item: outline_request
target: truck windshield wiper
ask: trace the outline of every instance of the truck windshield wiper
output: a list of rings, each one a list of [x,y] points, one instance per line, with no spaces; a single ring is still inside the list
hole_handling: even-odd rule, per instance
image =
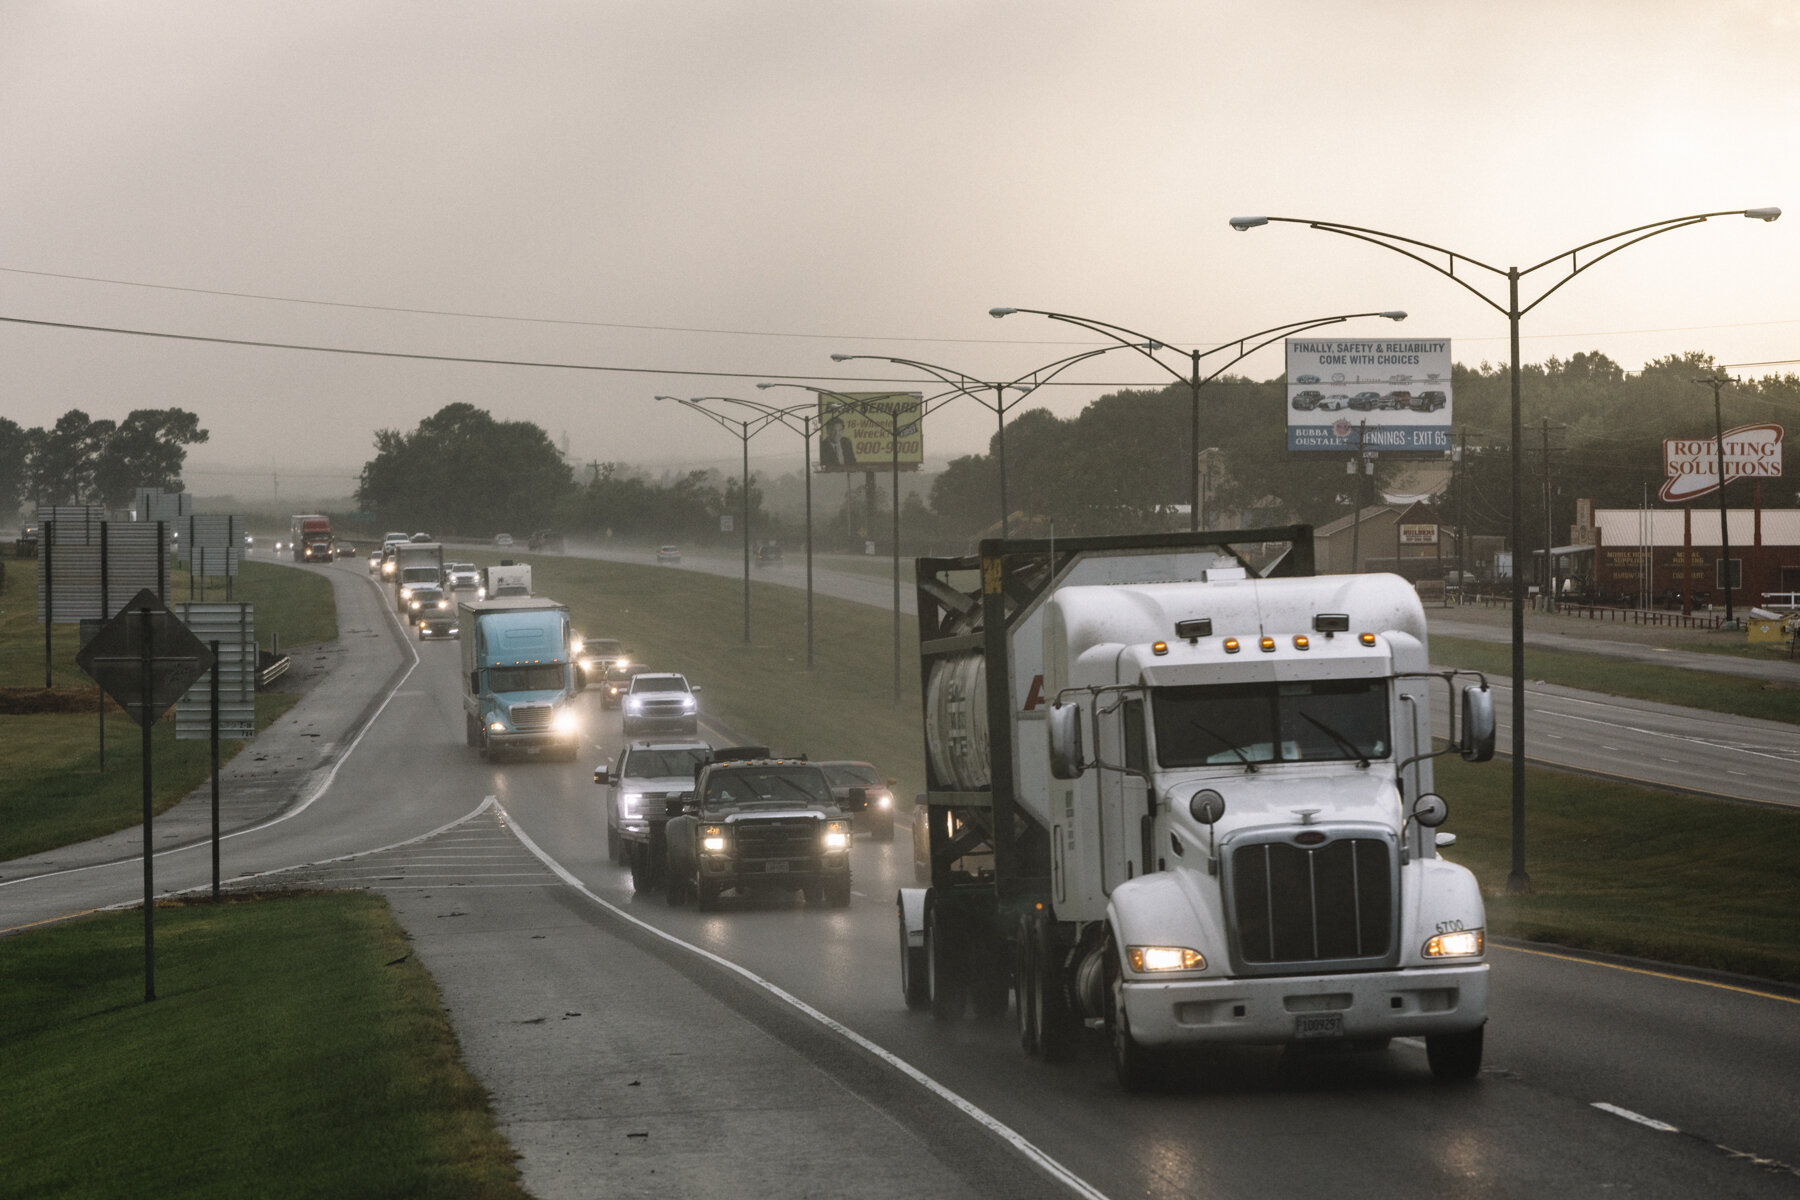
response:
[[[1190,718],[1188,724],[1196,730],[1210,737],[1231,752],[1244,766],[1247,773],[1257,773],[1258,767],[1237,746],[1213,730]]]
[[[1369,758],[1360,748],[1335,729],[1305,712],[1299,712],[1301,718],[1327,734],[1338,744],[1339,748],[1346,751],[1349,757],[1356,758],[1358,767],[1366,770],[1369,765]]]

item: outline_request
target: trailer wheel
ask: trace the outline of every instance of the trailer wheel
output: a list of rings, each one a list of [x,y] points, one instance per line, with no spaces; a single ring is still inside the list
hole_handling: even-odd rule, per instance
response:
[[[955,923],[946,919],[940,906],[934,903],[927,910],[925,931],[930,1003],[934,1017],[941,1021],[957,1020],[962,1016],[967,1002],[968,983],[962,939],[954,927]]]
[[[1016,1018],[1021,1049],[1029,1056],[1037,1056],[1041,1049],[1037,1021],[1038,1006],[1037,989],[1037,967],[1031,921],[1028,917],[1020,917],[1015,944]]]
[[[930,999],[927,956],[927,946],[912,947],[909,942],[904,911],[902,907],[897,913],[902,991],[906,1007],[912,1011],[921,1011],[930,1005]]]
[[[1479,1072],[1483,1054],[1484,1026],[1468,1031],[1449,1034],[1426,1035],[1426,1045],[1429,1065],[1435,1078],[1443,1082],[1463,1082],[1475,1078]]]

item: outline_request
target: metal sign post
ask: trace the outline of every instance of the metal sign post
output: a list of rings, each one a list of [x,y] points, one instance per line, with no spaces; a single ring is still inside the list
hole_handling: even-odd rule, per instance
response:
[[[140,725],[142,765],[144,910],[145,1001],[154,1001],[154,883],[152,783],[152,726],[187,688],[214,664],[212,654],[163,604],[157,594],[146,587],[104,625],[76,655],[77,664]]]

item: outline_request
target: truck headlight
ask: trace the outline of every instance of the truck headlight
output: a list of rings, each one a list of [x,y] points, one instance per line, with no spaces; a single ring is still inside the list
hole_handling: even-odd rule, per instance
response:
[[[1483,928],[1438,934],[1432,937],[1423,947],[1423,957],[1430,958],[1473,957],[1483,954],[1485,941]]]
[[[642,699],[629,695],[625,698],[624,703],[628,711],[635,713],[641,709],[642,705]]]
[[[564,708],[556,714],[553,724],[557,731],[563,733],[575,733],[578,728],[578,720],[577,715],[572,708]]]
[[[831,821],[826,824],[824,839],[824,849],[829,850],[841,850],[849,848],[850,836],[848,823],[843,821]]]
[[[889,809],[892,805],[892,795],[884,792],[874,797],[874,806],[883,809]]]
[[[1174,971],[1201,970],[1206,966],[1204,956],[1192,948],[1163,946],[1128,946],[1126,952],[1127,961],[1134,972],[1147,973]]]
[[[447,609],[449,606],[447,600],[438,600],[436,607],[439,609]]]
[[[702,851],[710,853],[724,853],[726,848],[725,830],[723,826],[717,825],[707,825],[702,828],[700,842]]]
[[[697,711],[697,702],[691,695],[683,696],[682,702],[682,706],[684,713],[692,713]]]
[[[416,600],[411,600],[409,603],[411,608],[415,610],[419,609],[421,606],[420,602]]]
[[[640,815],[640,808],[644,799],[644,794],[627,792],[621,795],[621,805],[622,815],[628,817],[635,817]]]
[[[499,720],[495,720],[490,723],[489,729],[493,732],[505,732],[506,726],[504,722]]]

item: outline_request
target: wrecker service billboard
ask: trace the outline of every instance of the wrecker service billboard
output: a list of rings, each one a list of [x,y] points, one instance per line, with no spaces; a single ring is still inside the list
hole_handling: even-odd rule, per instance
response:
[[[1445,452],[1451,449],[1452,407],[1450,339],[1329,339],[1297,337],[1285,339],[1288,446],[1289,451]]]

